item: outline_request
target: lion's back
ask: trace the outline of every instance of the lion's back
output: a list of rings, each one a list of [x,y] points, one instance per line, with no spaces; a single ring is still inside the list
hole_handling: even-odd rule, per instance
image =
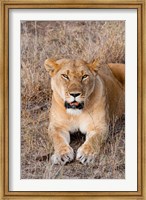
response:
[[[125,93],[124,88],[121,83],[115,76],[111,70],[110,70],[108,66],[103,66],[99,73],[104,83],[106,91],[107,101],[109,111],[110,119],[113,119],[113,117],[119,117],[124,113],[125,109]]]

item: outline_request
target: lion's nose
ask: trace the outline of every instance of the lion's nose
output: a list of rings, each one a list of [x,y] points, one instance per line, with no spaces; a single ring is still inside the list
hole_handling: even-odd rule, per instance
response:
[[[80,95],[82,93],[70,93],[70,95],[74,97],[74,98]]]

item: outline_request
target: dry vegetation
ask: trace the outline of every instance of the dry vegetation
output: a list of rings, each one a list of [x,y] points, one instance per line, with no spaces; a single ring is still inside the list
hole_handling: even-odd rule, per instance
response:
[[[102,179],[125,178],[125,121],[124,116],[111,126],[109,136],[105,144],[101,150],[100,154],[96,161],[95,165],[91,166],[84,166],[75,160],[65,166],[52,166],[49,159],[53,151],[51,140],[48,136],[47,130],[49,119],[49,110],[51,103],[51,98],[50,79],[43,66],[44,60],[51,57],[56,58],[81,58],[87,61],[90,61],[95,58],[98,58],[101,64],[112,62],[125,62],[125,24],[121,21],[97,21],[99,22],[91,21],[69,21],[48,22],[34,21],[22,21],[21,24],[21,179],[44,179],[49,178],[72,179],[93,178]],[[84,140],[84,136],[77,132],[76,134],[71,136],[71,146],[76,150]]]

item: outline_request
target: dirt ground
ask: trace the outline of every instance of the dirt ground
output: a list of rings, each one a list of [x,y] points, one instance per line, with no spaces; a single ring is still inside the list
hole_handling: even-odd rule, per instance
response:
[[[108,139],[103,146],[99,155],[96,159],[95,165],[89,166],[84,166],[77,161],[74,161],[64,166],[52,165],[50,161],[50,157],[53,152],[53,147],[47,131],[49,120],[49,111],[51,104],[51,98],[52,92],[50,86],[50,79],[43,65],[46,58],[71,58],[75,59],[80,58],[89,61],[98,58],[101,64],[114,62],[125,63],[125,23],[121,21],[50,21],[22,21],[21,24],[21,179],[96,179],[125,179],[125,116],[123,115],[121,119],[111,125]],[[85,140],[84,136],[80,133],[71,134],[71,145],[75,151]]]

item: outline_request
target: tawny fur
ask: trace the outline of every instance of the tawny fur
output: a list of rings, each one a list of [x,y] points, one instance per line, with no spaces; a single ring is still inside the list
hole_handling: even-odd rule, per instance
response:
[[[73,133],[78,130],[79,130],[86,135],[86,139],[82,146],[78,149],[76,157],[77,160],[84,164],[89,164],[94,162],[95,156],[99,154],[101,145],[106,139],[108,135],[110,121],[121,116],[124,112],[124,94],[123,79],[124,81],[123,65],[115,64],[114,69],[107,66],[99,67],[98,62],[87,63],[81,60],[77,60],[63,59],[55,61],[51,59],[47,59],[44,64],[46,69],[49,73],[51,77],[51,85],[53,92],[52,100],[52,104],[50,114],[49,133],[52,137],[55,151],[52,157],[52,162],[56,164],[64,164],[74,159],[74,153],[73,149],[69,146],[70,140],[70,132]],[[71,94],[74,93],[81,94],[74,99],[79,103],[84,101],[84,108],[81,110],[74,110],[70,109],[68,113],[64,105],[65,101],[70,103],[74,100]]]
[[[112,71],[115,77],[120,81],[124,88],[125,86],[125,64],[117,63],[109,63],[108,65]]]

